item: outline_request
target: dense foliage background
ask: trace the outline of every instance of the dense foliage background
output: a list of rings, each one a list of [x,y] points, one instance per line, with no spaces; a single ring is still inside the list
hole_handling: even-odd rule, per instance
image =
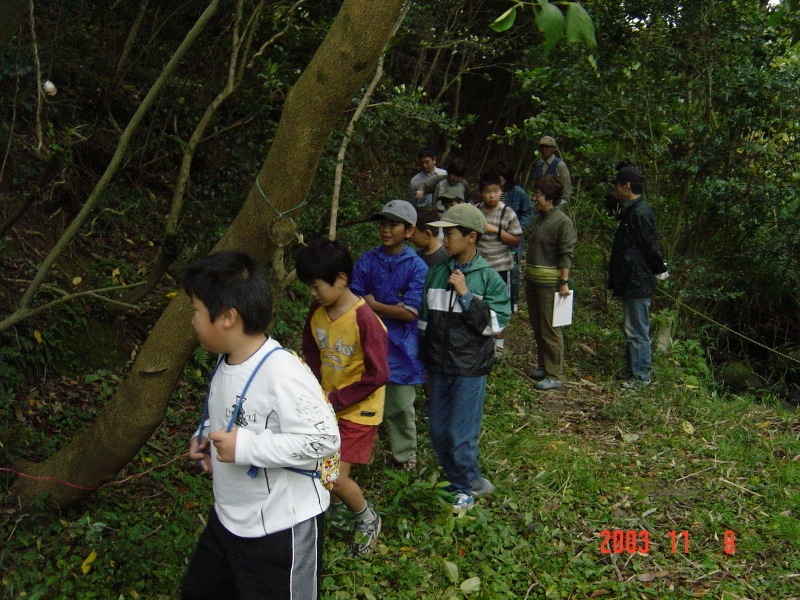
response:
[[[570,334],[572,351],[585,344],[593,351],[574,358],[574,377],[613,378],[620,343],[612,334],[614,309],[604,289],[604,269],[615,224],[615,208],[607,199],[609,178],[620,161],[641,165],[648,177],[646,194],[658,214],[662,240],[672,276],[654,300],[658,323],[672,323],[685,383],[715,394],[722,379],[770,398],[791,397],[800,382],[800,188],[798,1],[587,0],[581,3],[594,21],[596,48],[562,41],[548,51],[536,21],[537,5],[519,4],[514,26],[498,34],[489,25],[515,3],[499,0],[410,1],[405,19],[386,51],[384,72],[347,148],[338,217],[340,234],[356,254],[376,243],[373,228],[358,221],[390,198],[403,197],[421,145],[430,143],[441,151],[440,164],[455,156],[466,159],[472,182],[498,158],[515,166],[519,182],[530,189],[537,139],[553,134],[571,170],[576,190],[568,209],[579,230],[580,247],[573,280],[584,307],[583,324]],[[211,249],[238,212],[270,146],[287,95],[325,35],[341,4],[335,0],[284,1],[225,0],[145,115],[94,210],[51,269],[33,301],[33,308],[76,293],[81,295],[10,323],[29,282],[96,186],[118,148],[125,127],[207,3],[198,1],[44,0],[34,3],[4,2],[0,44],[0,320],[0,466],[50,457],[103,406],[168,302],[187,262]],[[359,96],[328,143],[306,203],[295,219],[303,237],[327,232],[338,146]],[[295,347],[307,300],[302,287],[288,286],[275,325],[275,336]],[[207,358],[198,350],[175,397],[182,402],[200,389]],[[186,167],[187,149],[208,108],[234,73],[235,88],[212,114]],[[164,427],[182,437],[185,427],[174,407]],[[249,45],[233,64],[231,48],[244,39]],[[19,514],[8,496],[8,532]],[[58,93],[45,96],[39,82],[52,81]],[[86,540],[103,531],[88,523]]]

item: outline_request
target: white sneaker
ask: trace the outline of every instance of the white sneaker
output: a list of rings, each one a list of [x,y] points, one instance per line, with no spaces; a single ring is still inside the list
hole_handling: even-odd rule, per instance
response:
[[[362,522],[357,521],[354,526],[354,540],[351,547],[352,553],[357,556],[365,556],[371,553],[375,548],[381,529],[381,517],[376,513],[374,520]]]
[[[454,518],[464,514],[474,506],[474,500],[472,496],[462,492],[458,492],[455,496],[452,507]]]
[[[562,382],[557,379],[548,377],[539,381],[534,384],[534,388],[541,391],[547,391],[556,389],[560,389],[562,386]]]

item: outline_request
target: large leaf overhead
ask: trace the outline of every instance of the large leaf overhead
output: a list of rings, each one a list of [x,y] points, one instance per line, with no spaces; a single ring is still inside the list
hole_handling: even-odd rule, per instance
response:
[[[555,46],[564,36],[564,17],[561,11],[555,5],[551,4],[546,0],[540,0],[540,7],[537,13],[536,18],[537,28],[544,34],[545,38],[544,48],[549,50]]]
[[[596,48],[597,44],[595,37],[593,24],[591,18],[583,7],[579,3],[572,2],[568,3],[566,15],[566,34],[567,40],[571,43],[583,43],[592,48]]]

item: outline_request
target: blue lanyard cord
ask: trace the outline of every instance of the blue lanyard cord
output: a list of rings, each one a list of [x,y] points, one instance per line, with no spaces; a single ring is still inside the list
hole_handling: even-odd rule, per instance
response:
[[[240,413],[242,404],[248,390],[255,376],[261,367],[270,355],[277,350],[289,351],[280,346],[269,351],[259,362],[251,374],[245,385],[243,390],[237,401],[230,420],[226,428],[226,432],[230,432],[236,422]],[[209,412],[208,407],[211,390],[211,383],[217,370],[225,357],[221,355],[211,373],[209,380],[209,387],[198,433],[198,437],[202,436],[202,432],[209,417]],[[288,470],[309,476],[313,478],[321,479],[321,474],[319,470],[313,470],[301,469],[293,467],[284,467]],[[255,478],[258,472],[258,467],[251,465],[247,472],[248,476]]]
[[[209,416],[208,406],[211,392],[211,384],[217,370],[224,359],[224,355],[220,355],[215,366],[212,370],[209,379],[209,385],[198,431],[198,437],[202,437],[202,433]]]
[[[259,362],[251,374],[237,402],[230,420],[225,431],[230,432],[236,421],[240,412],[242,403],[251,384],[255,376],[261,367],[270,355],[277,350],[286,350],[280,346],[269,351]]]

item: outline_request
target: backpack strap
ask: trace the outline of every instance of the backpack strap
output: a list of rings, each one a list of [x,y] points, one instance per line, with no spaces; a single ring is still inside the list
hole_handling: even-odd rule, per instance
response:
[[[233,411],[231,418],[226,428],[226,432],[230,432],[238,417],[241,409],[241,406],[248,390],[255,376],[261,367],[271,354],[278,350],[284,350],[290,352],[283,347],[279,346],[271,350],[264,356],[262,358],[254,369],[246,383]]]
[[[226,432],[230,432],[235,423],[238,418],[245,395],[258,371],[270,355],[279,350],[290,351],[280,346],[269,351],[259,362],[252,372],[245,385],[243,390],[238,399],[229,422],[226,428]],[[208,418],[208,406],[211,390],[211,383],[216,372],[224,357],[221,354],[216,365],[212,371],[209,383],[209,389],[207,395],[200,426],[198,430],[198,436],[202,436],[202,431]],[[251,465],[247,473],[251,477],[256,477],[259,468]]]
[[[508,204],[504,204],[504,206],[501,212],[498,229],[498,239],[502,242],[501,236],[503,224],[503,220],[505,212],[508,208]]]

